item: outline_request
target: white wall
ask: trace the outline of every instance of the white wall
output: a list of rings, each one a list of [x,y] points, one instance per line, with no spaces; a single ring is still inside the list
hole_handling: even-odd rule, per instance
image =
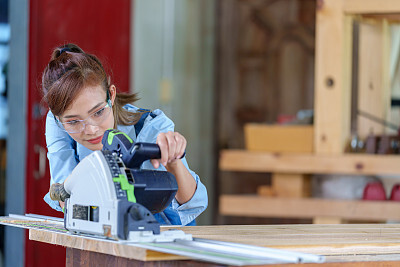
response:
[[[176,123],[176,131],[180,132],[188,139],[187,155],[188,161],[192,170],[199,174],[209,193],[209,203],[213,203],[213,171],[216,155],[213,155],[213,138],[212,131],[214,116],[213,104],[214,94],[214,51],[215,17],[215,0],[136,0],[133,9],[133,50],[131,63],[133,61],[131,91],[139,92],[141,99],[137,104],[144,108],[160,108]],[[213,206],[209,206],[206,212],[197,220],[198,224],[210,224]]]

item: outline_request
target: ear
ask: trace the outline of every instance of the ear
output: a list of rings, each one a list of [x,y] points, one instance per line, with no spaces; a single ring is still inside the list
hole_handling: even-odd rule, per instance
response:
[[[117,90],[115,86],[116,85],[111,85],[109,89],[110,95],[110,99],[113,106],[114,104],[114,103],[116,96],[116,90]]]

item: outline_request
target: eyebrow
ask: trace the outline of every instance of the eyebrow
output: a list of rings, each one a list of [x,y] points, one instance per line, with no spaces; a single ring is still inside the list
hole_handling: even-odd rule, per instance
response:
[[[88,111],[88,114],[90,114],[95,110],[101,106],[101,105],[105,103],[103,102],[101,102],[99,103],[92,108]],[[66,115],[68,116],[64,116],[63,118],[67,118],[80,117],[77,115]]]

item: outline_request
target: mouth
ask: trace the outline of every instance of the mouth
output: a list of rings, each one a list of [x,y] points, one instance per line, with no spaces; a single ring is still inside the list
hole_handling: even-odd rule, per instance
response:
[[[103,135],[100,136],[86,141],[92,144],[97,144],[101,142],[102,140]]]

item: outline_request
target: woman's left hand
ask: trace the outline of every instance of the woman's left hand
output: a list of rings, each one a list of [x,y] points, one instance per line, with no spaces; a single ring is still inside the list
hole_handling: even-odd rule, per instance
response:
[[[160,133],[157,137],[157,141],[155,142],[159,145],[161,152],[161,159],[154,159],[150,161],[156,169],[160,166],[160,162],[164,167],[172,167],[172,165],[184,155],[186,148],[187,142],[184,136],[177,132],[170,131],[165,133]]]

